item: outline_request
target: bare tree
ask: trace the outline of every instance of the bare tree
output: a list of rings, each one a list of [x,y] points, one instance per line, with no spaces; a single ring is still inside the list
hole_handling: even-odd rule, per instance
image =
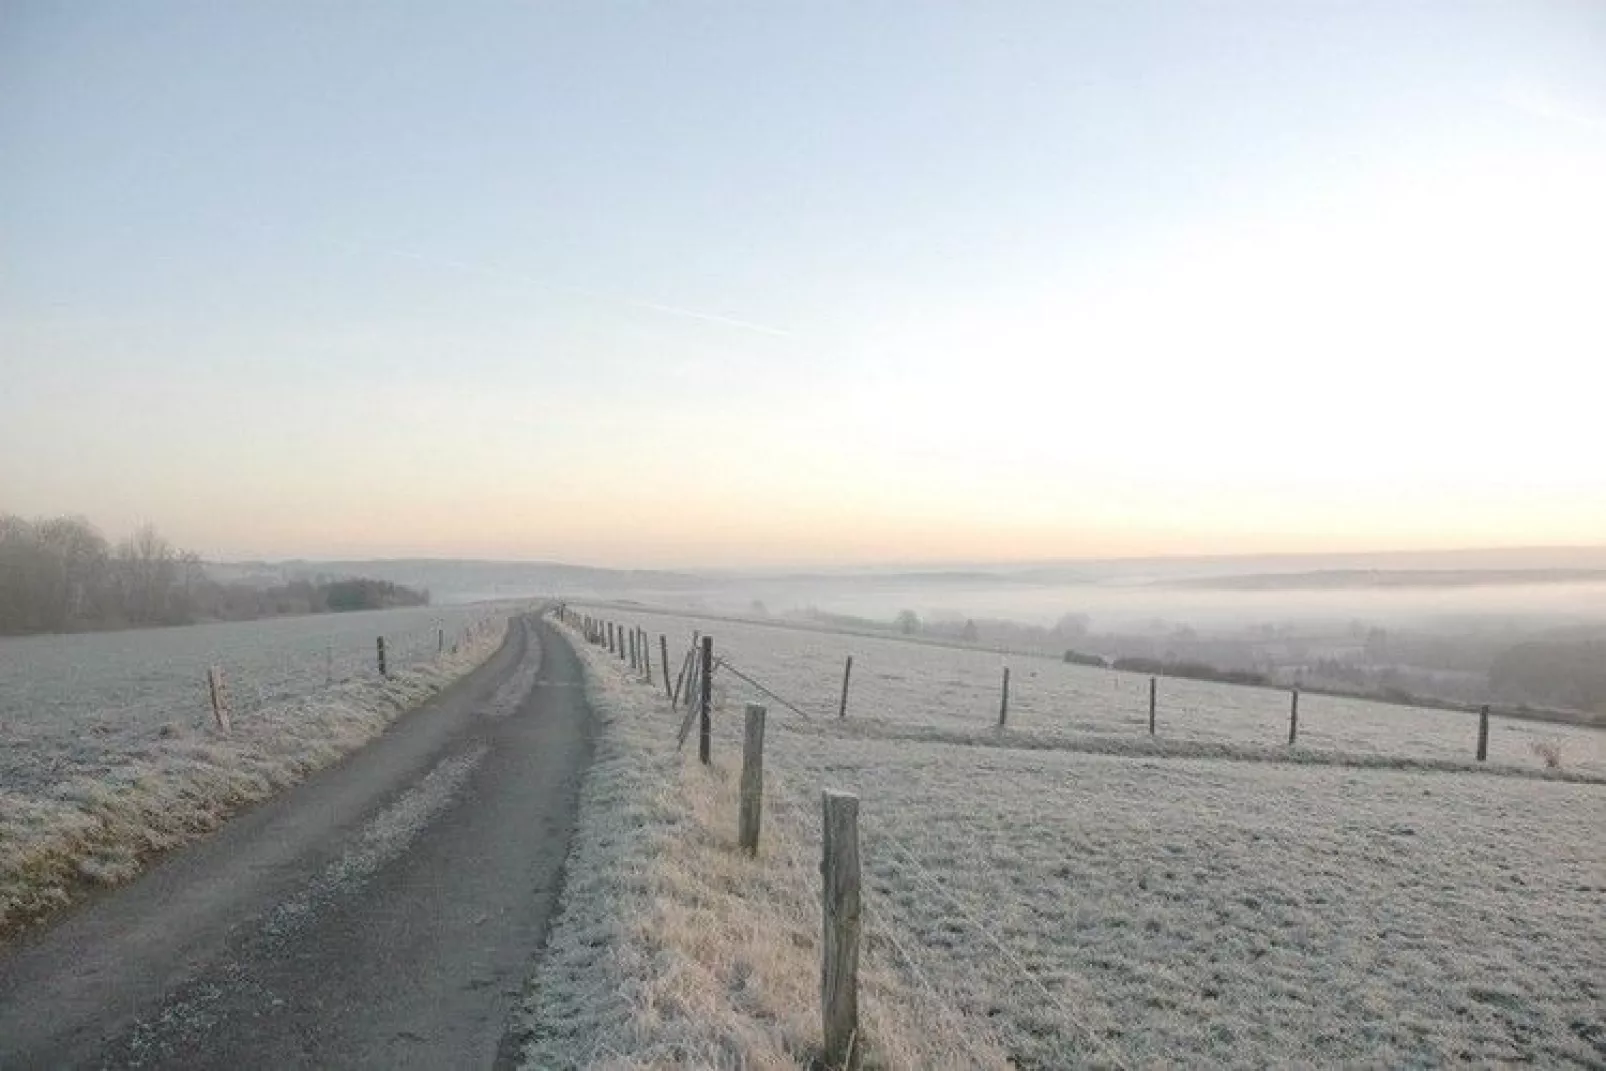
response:
[[[178,570],[174,548],[149,523],[137,529],[133,535],[119,542],[115,559],[122,610],[127,620],[134,624],[157,624],[172,620],[176,608],[173,604]]]
[[[104,590],[109,561],[109,549],[106,541],[87,519],[75,515],[40,521],[35,525],[38,537],[52,563],[52,627],[60,629],[97,616],[103,611]]]

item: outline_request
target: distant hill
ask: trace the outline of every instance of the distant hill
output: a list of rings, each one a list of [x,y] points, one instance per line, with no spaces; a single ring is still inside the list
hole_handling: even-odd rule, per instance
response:
[[[707,589],[712,581],[691,574],[648,570],[618,570],[545,562],[523,562],[438,559],[365,560],[208,563],[207,571],[215,580],[269,587],[300,580],[324,580],[358,576],[382,580],[414,589],[427,590],[435,602],[548,595],[569,596],[610,596],[626,592],[679,593]]]
[[[436,602],[542,595],[650,599],[657,595],[678,602],[707,598],[719,601],[766,599],[801,605],[842,593],[906,588],[915,593],[985,587],[1022,589],[1116,583],[1235,590],[1430,588],[1606,581],[1606,547],[1578,547],[1335,555],[1273,555],[977,564],[954,563],[942,566],[772,570],[711,569],[706,571],[612,569],[545,561],[499,561],[415,558],[402,559],[253,561],[210,563],[206,572],[216,580],[268,587],[294,581],[367,576],[430,592]]]
[[[1321,590],[1367,588],[1438,588],[1540,584],[1557,584],[1606,581],[1606,569],[1551,568],[1544,569],[1337,569],[1290,573],[1264,573],[1184,579],[1172,582],[1174,586],[1223,590]]]

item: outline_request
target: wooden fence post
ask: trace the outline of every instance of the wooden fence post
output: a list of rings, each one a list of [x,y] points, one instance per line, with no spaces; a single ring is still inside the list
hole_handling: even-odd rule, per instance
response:
[[[1476,756],[1477,761],[1482,762],[1487,760],[1489,733],[1489,704],[1483,704],[1480,709],[1478,738]]]
[[[690,676],[693,671],[695,655],[695,648],[689,648],[683,659],[681,668],[676,680],[672,700],[672,709],[678,707],[679,700],[684,691],[687,700],[687,707],[691,708]]]
[[[739,838],[740,848],[750,855],[757,856],[760,835],[763,785],[763,754],[766,708],[760,705],[748,704],[745,709],[746,713],[743,759],[740,783]]]
[[[377,661],[378,671],[382,677],[388,677],[388,671],[386,651],[386,643],[383,635],[376,638]]]
[[[849,655],[846,660],[844,671],[840,704],[839,709],[839,718],[844,718],[847,710],[849,691],[849,685],[853,664],[853,656]]]
[[[610,620],[607,624],[607,640],[609,652],[611,654],[615,653],[615,647],[614,628],[613,624]]]
[[[617,655],[621,662],[625,662],[627,655],[627,646],[626,633],[623,626],[619,625],[616,629],[618,645]]]
[[[1288,742],[1289,747],[1295,745],[1297,738],[1300,690],[1296,685],[1291,691],[1290,714]]]
[[[645,629],[638,629],[641,657],[641,668],[645,681],[650,684],[652,671],[650,652],[650,637]]]
[[[861,1046],[858,1027],[857,976],[861,930],[861,899],[857,796],[828,790],[823,793],[823,947],[821,989],[825,1065],[833,1071],[856,1071],[859,1065]]]
[[[1156,728],[1157,684],[1157,677],[1151,676],[1149,684],[1149,716],[1148,729],[1151,736],[1155,734]]]
[[[630,667],[633,671],[638,669],[637,645],[638,637],[636,630],[631,630],[628,635],[628,660]]]
[[[231,720],[224,691],[223,674],[219,666],[208,667],[207,676],[210,700],[215,723],[220,730],[227,731],[231,728]]]
[[[702,637],[701,658],[699,744],[699,757],[702,764],[707,765],[711,762],[711,682],[713,664],[713,640],[711,636]]]
[[[673,692],[669,677],[667,646],[667,638],[665,634],[660,634],[660,659],[666,692],[666,697],[673,699]]]
[[[1010,670],[1006,665],[1002,672],[1002,688],[1001,703],[998,724],[998,728],[1002,729],[1005,727],[1008,712],[1009,696]]]

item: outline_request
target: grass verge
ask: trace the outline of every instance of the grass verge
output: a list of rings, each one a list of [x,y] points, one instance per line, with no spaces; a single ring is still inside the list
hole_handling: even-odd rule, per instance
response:
[[[599,722],[597,753],[582,794],[579,825],[567,868],[561,907],[526,997],[524,1065],[533,1068],[637,1068],[671,1066],[761,1069],[809,1068],[819,1059],[820,1005],[819,825],[791,800],[784,769],[767,770],[764,838],[758,859],[747,858],[735,848],[738,746],[730,728],[718,737],[720,760],[706,768],[697,763],[692,746],[675,751],[680,718],[659,692],[569,632],[587,670],[587,697]],[[962,1020],[936,992],[911,990],[887,961],[898,952],[868,928],[860,977],[865,1067],[1005,1067],[1007,1062],[984,1024]]]

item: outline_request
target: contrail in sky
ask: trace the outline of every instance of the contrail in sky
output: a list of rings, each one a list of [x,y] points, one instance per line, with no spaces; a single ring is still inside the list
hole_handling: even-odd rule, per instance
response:
[[[738,318],[658,303],[622,297],[584,288],[552,283],[517,272],[445,258],[438,258],[412,251],[379,247],[367,248],[340,241],[342,246],[357,252],[372,252],[465,273],[512,280],[549,291],[572,294],[590,299],[680,318],[694,320],[776,337],[789,338],[797,337],[791,331]]]

